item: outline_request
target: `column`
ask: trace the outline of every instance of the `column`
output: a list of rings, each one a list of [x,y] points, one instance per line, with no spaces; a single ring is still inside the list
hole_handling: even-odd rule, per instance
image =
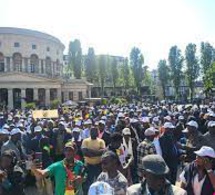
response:
[[[13,64],[13,58],[11,56],[10,61],[10,70],[11,72],[14,71]]]
[[[23,59],[26,59],[22,57],[22,63],[21,68],[22,66],[21,71],[21,72],[25,72],[25,60]]]
[[[26,89],[21,89],[21,108],[24,109],[25,107],[25,103],[26,93]]]
[[[42,60],[39,60],[39,74],[42,74],[41,68],[42,64]]]
[[[61,104],[62,99],[61,96],[61,88],[57,88],[57,98]]]
[[[45,102],[46,106],[49,106],[50,104],[50,90],[51,89],[47,88],[45,90]]]
[[[13,107],[13,89],[8,89],[8,109],[12,109]]]
[[[35,88],[33,90],[33,99],[38,101],[39,97],[38,94],[38,90],[39,89]]]
[[[88,95],[90,99],[91,97],[91,86],[89,86],[88,89]]]

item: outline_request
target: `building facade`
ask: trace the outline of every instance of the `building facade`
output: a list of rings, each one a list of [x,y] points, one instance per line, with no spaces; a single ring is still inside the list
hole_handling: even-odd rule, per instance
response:
[[[47,34],[36,31],[17,28],[0,27],[0,101],[1,105],[5,105],[9,108],[24,108],[26,102],[32,102],[37,101],[42,106],[49,106],[51,101],[57,99],[61,102],[63,101],[70,100],[77,101],[90,96],[91,84],[82,79],[64,80],[62,76],[64,46],[59,39]]]

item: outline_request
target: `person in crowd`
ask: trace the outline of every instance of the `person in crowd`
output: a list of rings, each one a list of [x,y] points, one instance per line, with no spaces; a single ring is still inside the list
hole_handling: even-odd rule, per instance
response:
[[[161,136],[159,140],[162,152],[162,156],[164,159],[170,170],[169,173],[169,179],[172,184],[175,184],[176,180],[177,173],[177,169],[179,162],[179,156],[178,149],[176,146],[176,144],[173,136],[173,132],[175,128],[175,127],[171,122],[167,122],[163,124],[164,130],[164,132],[162,136]]]
[[[54,130],[54,132],[51,142],[52,147],[53,145],[54,152],[55,154],[54,161],[58,161],[63,159],[64,157],[63,152],[64,146],[72,137],[72,136],[71,132],[67,129],[65,128],[64,123],[63,121],[59,122],[58,127],[58,128]]]
[[[72,134],[72,140],[76,145],[77,148],[75,157],[76,159],[81,161],[83,162],[84,160],[82,151],[81,146],[82,146],[82,142],[81,129],[77,127],[75,127],[74,129],[73,127]]]
[[[16,195],[14,194],[20,195],[24,195],[24,182],[23,184],[24,178],[24,174],[23,170],[19,167],[17,163],[18,163],[16,155],[13,150],[6,150],[1,154],[0,161],[0,194],[5,195]]]
[[[22,146],[21,139],[21,135],[22,133],[19,128],[14,128],[10,133],[10,139],[6,142],[5,142],[1,148],[1,153],[2,153],[7,150],[13,150],[15,153],[18,160],[18,161],[22,160],[26,158],[26,155],[24,147]]]
[[[98,136],[99,138],[104,140],[106,145],[109,145],[110,143],[110,131],[109,133],[105,127],[105,123],[106,124],[104,120],[100,120],[98,124],[99,135]]]
[[[202,134],[198,131],[198,125],[196,121],[192,120],[190,120],[187,124],[186,129],[182,132],[185,133],[186,139],[186,143],[184,147],[186,154],[186,162],[192,162],[195,158],[194,150],[195,151],[196,151],[200,149],[203,145],[206,145],[206,141]]]
[[[54,177],[55,185],[55,194],[58,195],[83,195],[82,185],[85,178],[85,173],[84,166],[82,162],[77,160],[74,158],[75,154],[76,148],[75,144],[73,142],[69,142],[65,144],[64,148],[64,152],[65,158],[62,160],[54,163],[45,169],[38,169],[36,163],[33,163],[31,170],[35,175],[37,177],[43,177],[41,178],[50,177]]]
[[[105,149],[105,143],[103,139],[98,138],[98,129],[96,128],[91,128],[90,135],[90,137],[83,140],[82,145],[82,151],[83,153],[86,166],[87,178],[85,185],[85,189],[84,187],[85,192],[87,192],[90,186],[96,179],[101,172],[101,157]]]
[[[196,156],[196,160],[186,166],[181,174],[180,173],[181,187],[183,188],[187,191],[188,195],[214,195],[215,189],[215,152],[213,148],[206,146],[202,146],[200,150],[196,151],[195,152]]]
[[[97,181],[102,181],[108,183],[114,190],[114,194],[117,195],[125,195],[128,184],[127,180],[124,176],[119,170],[118,172],[118,167],[120,162],[118,156],[112,151],[106,151],[102,156],[102,173],[98,176]]]
[[[86,119],[88,120],[84,121],[84,129],[82,133],[82,139],[85,139],[90,137],[90,128],[91,130],[92,123],[91,119]]]
[[[88,193],[88,195],[114,195],[114,190],[108,183],[101,181],[97,181],[93,183],[90,187]]]
[[[7,129],[3,127],[0,131],[0,147],[2,147],[4,143],[8,141],[9,139],[9,134],[10,134],[8,130]]]
[[[156,150],[155,146],[153,142],[156,135],[156,129],[153,127],[149,127],[151,128],[146,129],[144,134],[145,138],[138,146],[137,149],[137,174],[139,178],[139,180],[142,180],[142,158],[147,155],[152,154],[156,154]]]
[[[215,150],[215,121],[209,121],[208,124],[208,132],[203,135],[203,136],[205,140],[205,144],[206,146],[210,146],[211,147]]]
[[[151,154],[146,156],[142,159],[142,175],[145,179],[141,181],[142,182],[131,186],[127,189],[127,195],[158,195],[187,195],[186,191],[178,187],[171,184],[167,179],[167,175],[169,171],[169,169],[164,160],[160,155],[156,155]]]

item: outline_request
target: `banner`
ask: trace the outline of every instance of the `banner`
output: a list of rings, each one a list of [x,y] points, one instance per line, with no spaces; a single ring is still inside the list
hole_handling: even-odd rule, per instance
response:
[[[58,110],[56,109],[54,110],[36,110],[32,112],[33,119],[34,117],[35,119],[38,118],[57,118],[59,117],[58,112]]]

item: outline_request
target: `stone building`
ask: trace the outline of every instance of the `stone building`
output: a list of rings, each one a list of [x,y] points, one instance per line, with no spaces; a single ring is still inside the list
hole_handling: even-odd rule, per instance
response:
[[[77,101],[90,96],[91,92],[91,84],[82,79],[78,79],[64,80],[62,76],[63,56],[63,52],[65,47],[60,40],[50,35],[36,31],[17,28],[0,27],[0,104],[5,105],[9,108],[23,108],[26,102],[38,101],[40,106],[49,106],[51,101],[57,99],[62,102],[69,100]]]

